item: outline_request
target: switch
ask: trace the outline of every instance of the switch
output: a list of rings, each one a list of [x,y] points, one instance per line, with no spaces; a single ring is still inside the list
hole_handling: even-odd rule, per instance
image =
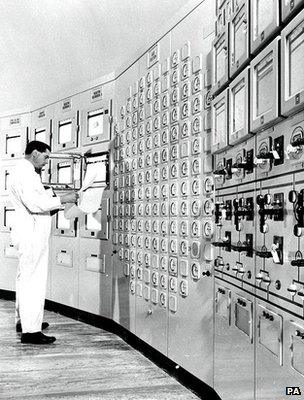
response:
[[[274,263],[283,265],[284,261],[283,258],[283,237],[279,236],[274,236],[273,241],[272,250],[271,250],[273,261]]]
[[[273,144],[273,151],[275,156],[274,159],[274,166],[280,165],[284,163],[284,136],[279,136],[279,137],[274,139]]]

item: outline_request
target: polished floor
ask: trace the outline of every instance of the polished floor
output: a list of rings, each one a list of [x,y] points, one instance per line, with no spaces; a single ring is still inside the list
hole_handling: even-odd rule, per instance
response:
[[[120,400],[138,400],[151,399],[160,400],[199,399],[192,392],[188,390],[117,336],[113,334],[88,325],[51,312],[45,312],[44,320],[50,322],[50,327],[45,333],[56,336],[57,340],[54,344],[39,346],[20,343],[20,334],[15,333],[14,318],[14,303],[10,301],[0,300],[0,399],[18,399],[49,400],[56,399],[107,400],[111,399]]]

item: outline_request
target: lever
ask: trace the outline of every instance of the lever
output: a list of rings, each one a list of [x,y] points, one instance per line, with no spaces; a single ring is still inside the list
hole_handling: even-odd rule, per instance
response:
[[[269,251],[267,249],[265,245],[263,245],[260,251],[258,250],[254,250],[254,251],[258,257],[266,259],[264,258],[270,258],[272,257],[272,253]]]
[[[288,198],[289,196],[289,201],[294,204],[294,206],[293,210],[295,218],[297,221],[297,223],[294,228],[294,234],[299,233],[297,228],[303,228],[304,226],[304,189],[302,189],[298,192],[292,189],[289,193]]]
[[[226,237],[221,240],[223,241],[213,242],[212,241],[212,245],[215,247],[224,248],[226,248],[227,251],[230,251],[231,247],[231,242],[229,238],[227,237]]]
[[[255,167],[257,166],[252,162],[251,163],[247,161],[245,162],[239,162],[239,163],[237,162],[232,165],[233,168],[238,169],[244,169],[245,171],[250,170],[251,170]]]
[[[281,202],[277,201],[273,203],[273,208],[266,208],[265,206],[270,204],[271,202],[271,198],[270,194],[265,194],[264,196],[260,195],[258,195],[256,200],[259,207],[259,211],[258,212],[260,216],[260,231],[261,233],[265,233],[265,222],[266,216],[272,217],[273,216],[277,217],[278,220],[283,220],[284,218],[284,210],[283,205]]]
[[[227,173],[226,169],[224,167],[223,169],[217,170],[216,170],[212,173],[215,175],[225,176]]]
[[[249,252],[247,251],[252,251],[252,247],[251,244],[250,244],[245,241],[243,243],[239,241],[236,245],[232,244],[231,245],[231,250],[239,252],[245,252],[243,251]]]
[[[295,255],[295,259],[290,262],[292,266],[300,267],[304,267],[304,261],[301,251],[298,250]]]

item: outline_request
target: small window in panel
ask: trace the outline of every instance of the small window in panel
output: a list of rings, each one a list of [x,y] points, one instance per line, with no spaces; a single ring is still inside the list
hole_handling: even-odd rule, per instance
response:
[[[239,15],[233,26],[233,37],[234,41],[233,42],[234,56],[234,60],[238,60],[244,53],[246,48],[246,26],[244,22],[243,17],[242,15]]]
[[[212,143],[211,148],[212,146],[212,152],[216,152],[223,149],[227,147],[228,143],[228,130],[227,115],[228,93],[226,89],[224,96],[218,96],[221,98],[216,98],[213,103],[212,108]]]
[[[213,74],[212,81],[212,88],[214,93],[219,90],[222,85],[227,81],[228,77],[228,56],[227,58],[228,51],[227,30],[225,30],[224,34],[215,41],[213,45],[213,64],[212,71],[213,69],[212,76]]]
[[[5,207],[4,212],[4,227],[10,230],[13,226],[15,221],[15,211],[13,208]]]
[[[250,317],[249,310],[246,309],[238,306],[236,306],[235,320],[236,326],[248,336],[249,336],[250,332],[250,322],[249,315]]]
[[[268,310],[261,306],[259,306],[260,311],[258,317],[258,343],[268,350],[278,361],[281,366],[282,364],[282,346],[283,324],[283,318],[279,315]]]
[[[242,66],[249,56],[248,30],[248,22],[247,9],[248,5],[246,1],[239,11],[235,15],[232,20],[230,24],[230,76],[233,76]]]
[[[289,69],[288,96],[291,97],[304,89],[304,70],[303,66],[304,52],[304,20],[298,28],[293,31],[287,38],[288,44],[288,55]]]
[[[13,154],[19,154],[22,152],[21,145],[21,136],[7,136],[6,139],[6,154],[10,155]]]
[[[283,21],[288,18],[292,16],[294,14],[299,10],[300,6],[304,4],[304,0],[281,0],[282,15],[282,19]]]
[[[273,59],[271,53],[259,64],[255,67],[256,87],[255,101],[256,107],[256,116],[258,117],[270,110],[272,105],[271,97],[273,96],[272,89],[273,80],[272,76],[273,70]]]
[[[237,131],[243,128],[244,127],[245,105],[245,88],[243,80],[233,91],[233,113],[234,117],[233,122],[233,131]]]
[[[4,191],[7,191],[9,186],[9,178],[10,174],[9,170],[5,170],[4,175]]]
[[[67,143],[71,141],[72,141],[72,122],[69,118],[69,120],[61,121],[59,122],[58,131],[58,143],[61,144]]]
[[[56,215],[56,228],[59,229],[70,229],[70,220],[66,219],[64,215],[64,210],[60,210]]]
[[[103,134],[104,126],[103,122],[104,116],[103,108],[98,110],[88,112],[87,119],[87,135],[90,137],[94,136],[101,135]]]
[[[279,38],[276,38],[268,47],[261,52],[259,54],[251,63],[251,92],[250,96],[251,106],[251,131],[256,132],[259,128],[264,128],[268,125],[275,122],[275,120],[279,118],[279,98],[278,53]]]
[[[35,138],[35,140],[40,141],[46,143],[47,143],[46,134],[46,130],[45,128],[41,128],[39,129],[35,129],[35,134],[34,132]]]
[[[64,183],[68,184],[72,182],[72,169],[70,164],[66,165],[63,165],[59,164],[58,167],[58,183]]]
[[[248,336],[251,342],[252,342],[252,334],[253,330],[252,326],[253,322],[252,317],[252,302],[246,299],[241,298],[237,298],[237,302],[235,304],[235,326],[241,331]]]
[[[247,68],[243,73],[238,76],[235,81],[232,82],[230,86],[230,111],[229,115],[230,119],[229,130],[230,134],[228,139],[230,145],[247,138],[248,134],[248,126],[249,128],[248,119],[248,77],[249,71]]]
[[[226,53],[226,48],[224,47],[220,47],[220,46],[216,48],[216,65],[215,69],[216,73],[216,79],[217,81],[221,79],[224,76],[225,72]]]
[[[304,107],[304,71],[303,67],[304,47],[304,9],[292,20],[282,32],[282,77],[281,75],[283,91],[281,107],[283,115],[288,115],[298,111]]]

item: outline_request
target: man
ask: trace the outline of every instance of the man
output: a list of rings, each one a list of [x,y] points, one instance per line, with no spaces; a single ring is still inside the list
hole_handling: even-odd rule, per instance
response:
[[[21,343],[46,344],[53,343],[57,338],[44,335],[41,330],[48,327],[48,323],[42,323],[45,298],[48,265],[49,239],[51,228],[51,218],[50,211],[58,209],[65,203],[75,203],[79,195],[74,191],[57,197],[53,197],[53,192],[44,188],[40,176],[41,169],[48,163],[51,149],[47,144],[37,141],[32,141],[27,144],[24,159],[19,161],[11,176],[9,189],[11,200],[15,209],[16,217],[12,232],[12,240],[18,251],[19,262],[16,280],[16,328],[17,332],[22,330]]]

